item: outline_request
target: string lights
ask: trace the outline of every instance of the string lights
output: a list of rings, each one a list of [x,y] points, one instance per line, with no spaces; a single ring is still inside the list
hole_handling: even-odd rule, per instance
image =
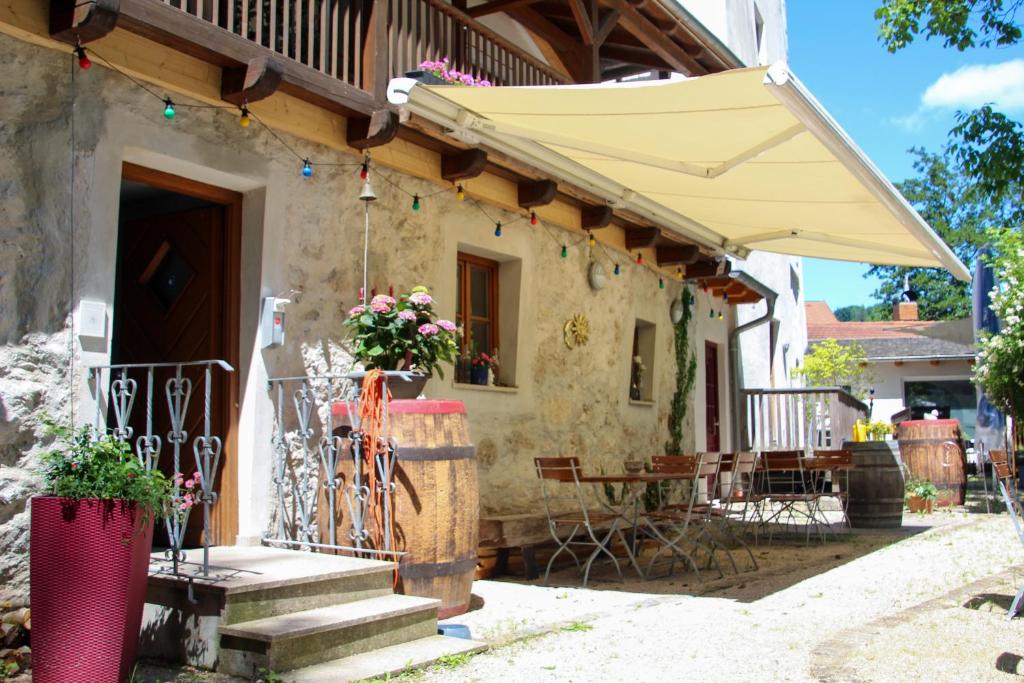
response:
[[[457,201],[461,202],[465,200],[465,192],[463,187],[461,184],[457,186],[456,194],[455,196]]]
[[[421,207],[420,198],[418,194],[413,195],[412,208],[413,211],[419,211]]]
[[[596,239],[591,231],[587,231],[587,236],[588,246],[593,249],[596,245]]]
[[[497,237],[501,237],[502,235],[502,225],[500,221],[496,222],[496,226],[494,232],[494,236]]]
[[[620,273],[620,265],[616,262],[614,266],[613,273],[614,275],[618,276]]]
[[[563,244],[561,249],[561,253],[560,254],[561,258],[567,258],[568,254],[568,250],[567,245]]]
[[[302,176],[306,178],[312,177],[313,171],[312,164],[308,158],[303,160],[303,163],[301,171]]]
[[[175,106],[173,102],[170,98],[164,98],[164,106],[163,114],[164,118],[168,120],[172,120],[176,114]]]
[[[78,64],[81,69],[86,70],[91,69],[92,63],[87,55],[84,48],[81,47],[81,45],[77,45],[75,49],[75,55],[78,61]]]
[[[659,289],[665,289],[665,284],[663,278],[659,277],[658,282]]]
[[[240,114],[239,123],[242,128],[249,128],[251,124],[251,119],[249,111],[245,105],[241,106]]]
[[[636,259],[636,263],[639,265],[643,265],[643,257],[642,252],[637,252]]]
[[[530,224],[530,225],[534,225],[534,226],[538,224],[538,220],[537,216],[535,212],[531,211],[529,220]]]

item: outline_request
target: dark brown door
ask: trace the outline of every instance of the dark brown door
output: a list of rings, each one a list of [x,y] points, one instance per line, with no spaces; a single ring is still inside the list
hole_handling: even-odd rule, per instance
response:
[[[225,358],[226,296],[223,277],[225,249],[225,206],[215,205],[202,208],[154,216],[122,224],[120,231],[113,353],[114,364],[174,363]],[[184,425],[188,438],[181,448],[179,470],[188,478],[195,470],[194,439],[204,433],[204,367],[187,367],[183,373],[191,382],[192,390]],[[174,473],[173,445],[168,440],[171,424],[165,388],[174,371],[162,368],[155,373],[153,408],[154,432],[163,440],[159,468],[170,478]],[[228,428],[225,401],[228,379],[223,371],[215,369],[211,376],[211,433],[225,440]],[[132,373],[139,386],[132,424],[135,436],[146,434],[145,409],[147,378],[142,370]],[[185,546],[201,543],[202,511],[197,506],[190,515]],[[223,470],[216,477],[217,489],[223,484]],[[221,471],[228,455],[221,454]]]
[[[718,346],[710,342],[705,342],[705,374],[706,432],[707,436],[706,449],[710,452],[720,452],[720,439],[719,383],[718,370]]]

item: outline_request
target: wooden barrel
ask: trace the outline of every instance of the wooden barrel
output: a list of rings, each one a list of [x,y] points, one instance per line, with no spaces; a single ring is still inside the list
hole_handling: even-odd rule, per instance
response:
[[[902,523],[904,492],[904,479],[899,455],[893,443],[885,441],[846,442],[842,448],[852,451],[854,467],[849,473],[848,515],[853,528],[899,528]]]
[[[897,432],[901,457],[913,478],[931,481],[939,491],[936,504],[940,506],[963,505],[966,486],[966,459],[958,420],[954,419],[938,420],[911,420],[898,423]]]

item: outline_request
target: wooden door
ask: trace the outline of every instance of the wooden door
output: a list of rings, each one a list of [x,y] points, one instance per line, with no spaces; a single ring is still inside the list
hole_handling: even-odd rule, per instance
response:
[[[155,215],[122,223],[119,232],[112,354],[113,364],[180,363],[199,360],[220,359],[238,367],[240,223],[241,194],[125,163],[124,178],[209,202],[200,208]],[[211,512],[211,543],[234,544],[238,524],[237,465],[238,374],[216,369],[212,372],[210,413],[212,434],[221,437],[223,447],[215,483],[218,499]],[[204,432],[204,366],[185,369],[193,387],[184,426],[188,438],[180,450],[180,472],[189,477],[195,470],[194,440]],[[160,467],[169,477],[174,474],[173,445],[167,442],[170,420],[166,390],[167,381],[173,377],[173,368],[155,372],[152,407],[153,433],[161,437]],[[144,370],[131,375],[138,383],[132,426],[135,436],[146,434],[145,412],[147,384]],[[201,506],[193,508],[184,542],[185,547],[201,544],[203,519]]]
[[[718,346],[710,342],[705,342],[705,379],[706,429],[706,450],[710,452],[719,452],[721,447],[720,434],[719,388],[718,361]]]

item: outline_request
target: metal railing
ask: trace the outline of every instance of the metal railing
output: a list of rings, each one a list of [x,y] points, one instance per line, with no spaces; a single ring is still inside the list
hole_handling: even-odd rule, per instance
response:
[[[867,418],[867,406],[842,388],[742,389],[744,413],[741,418],[745,426],[742,448],[760,451],[771,451],[839,448],[844,440],[851,439],[855,420]]]
[[[452,67],[500,85],[544,85],[567,82],[562,74],[443,0],[153,0],[162,2],[217,26],[306,66],[370,92],[375,92],[374,79],[395,77],[415,68],[423,60],[449,57]],[[387,41],[388,73],[375,75],[365,49],[379,41]],[[386,35],[374,36],[373,14],[375,2],[388,12]]]
[[[374,477],[367,470],[359,412],[360,372],[343,375],[322,375],[270,378],[268,388],[275,407],[275,426],[273,438],[273,482],[275,491],[273,531],[263,537],[264,544],[290,546],[305,550],[331,551],[374,556],[399,557],[405,554],[394,549],[389,534],[385,534],[377,548],[371,537],[372,518],[371,498],[379,500],[381,520],[387,529],[394,514],[395,486],[393,482],[398,450],[395,440],[388,440],[373,457]],[[339,538],[338,520],[340,509],[347,523],[343,539]],[[387,372],[389,379],[403,377],[405,373]],[[376,490],[371,490],[370,481],[376,481]]]
[[[213,433],[212,415],[214,403],[214,371],[231,373],[235,369],[225,361],[215,359],[180,363],[129,364],[93,366],[88,368],[90,390],[95,403],[94,429],[97,436],[108,431],[116,438],[130,445],[142,464],[150,470],[160,467],[162,454],[169,449],[173,468],[173,491],[169,513],[164,519],[170,547],[167,551],[176,575],[180,563],[186,559],[182,547],[192,508],[201,504],[203,512],[203,576],[209,576],[209,552],[211,532],[210,510],[217,501],[216,478],[223,448],[222,436]],[[199,476],[198,489],[183,478],[183,458],[189,460],[190,450]],[[189,412],[197,388],[195,375],[198,371],[202,392],[201,412]],[[201,432],[193,438],[189,449],[189,426],[201,416]],[[141,385],[144,402],[140,411],[136,411]],[[165,437],[156,431],[164,423],[168,428]]]

